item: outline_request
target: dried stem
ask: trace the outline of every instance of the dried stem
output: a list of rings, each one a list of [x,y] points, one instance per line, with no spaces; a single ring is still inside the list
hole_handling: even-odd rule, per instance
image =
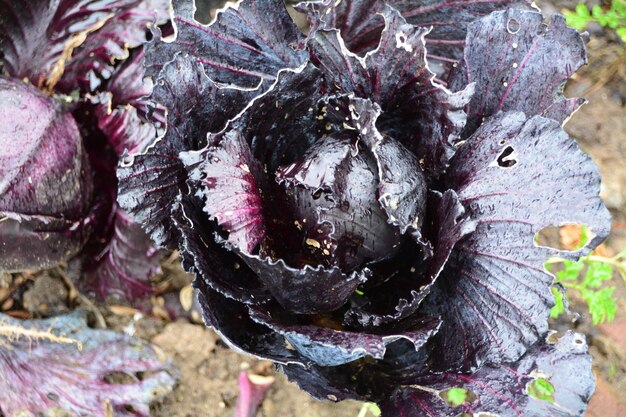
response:
[[[68,288],[69,294],[70,299],[78,299],[80,303],[86,306],[88,310],[92,312],[94,315],[97,323],[97,327],[105,329],[107,325],[103,315],[98,308],[90,299],[79,292],[75,287],[73,283],[61,268],[56,268],[55,272],[59,275],[64,282]]]
[[[79,350],[83,349],[80,341],[62,336],[55,335],[49,331],[45,331],[29,329],[16,325],[11,325],[6,323],[0,322],[0,346],[6,348],[10,348],[11,344],[22,338],[26,338],[30,342],[43,340],[59,344],[75,344]]]

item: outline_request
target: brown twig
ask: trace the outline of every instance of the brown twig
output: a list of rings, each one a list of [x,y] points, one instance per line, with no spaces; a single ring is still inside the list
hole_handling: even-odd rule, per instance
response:
[[[79,350],[82,349],[82,344],[80,341],[62,336],[55,335],[49,331],[44,331],[28,329],[17,325],[10,325],[6,323],[0,322],[0,344],[4,347],[10,346],[11,343],[23,338],[33,341],[45,340],[53,343],[64,344],[75,344]]]
[[[69,298],[73,300],[74,299],[78,299],[80,303],[86,307],[88,311],[92,312],[94,314],[98,328],[107,328],[107,325],[103,315],[98,308],[90,299],[79,292],[75,287],[73,283],[65,273],[62,268],[58,267],[55,270],[56,274],[62,279],[68,288]]]

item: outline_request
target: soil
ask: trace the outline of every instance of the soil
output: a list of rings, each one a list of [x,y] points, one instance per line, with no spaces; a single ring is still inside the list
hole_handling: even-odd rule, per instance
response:
[[[362,404],[351,401],[336,403],[317,401],[301,390],[282,375],[276,372],[270,362],[256,360],[248,356],[237,353],[225,345],[213,331],[200,324],[195,324],[186,319],[182,319],[172,322],[148,315],[137,314],[137,310],[122,306],[114,305],[113,310],[118,314],[111,314],[111,309],[104,311],[107,327],[124,332],[151,342],[161,349],[179,371],[179,382],[174,391],[152,407],[151,417],[232,417],[238,394],[238,376],[241,371],[248,371],[259,375],[274,376],[275,381],[263,402],[257,416],[262,417],[327,417],[356,416]],[[165,272],[164,281],[173,282],[184,289],[193,279],[169,258],[164,263],[163,268]],[[153,300],[153,304],[160,305],[158,298]]]
[[[182,322],[175,322],[167,325],[152,341],[167,354],[171,355],[180,372],[180,383],[173,392],[159,404],[154,406],[152,412],[152,417],[231,417],[238,393],[237,377],[241,371],[250,370],[256,374],[274,375],[276,379],[258,414],[259,417],[307,417],[356,416],[361,405],[354,402],[346,402],[338,404],[325,403],[314,400],[281,375],[275,375],[271,363],[263,361],[257,361],[237,353],[225,346],[213,332],[200,326]]]

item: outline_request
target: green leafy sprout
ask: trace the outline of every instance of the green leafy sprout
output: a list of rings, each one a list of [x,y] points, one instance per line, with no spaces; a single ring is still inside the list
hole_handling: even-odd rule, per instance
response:
[[[440,395],[449,406],[453,407],[457,407],[467,402],[468,402],[470,392],[466,389],[454,387],[446,390],[440,393]]]
[[[608,257],[591,254],[582,258],[576,262],[556,257],[548,260],[545,265],[546,270],[556,273],[555,285],[552,289],[555,299],[555,305],[551,311],[551,318],[557,318],[566,311],[567,300],[565,292],[559,288],[576,291],[586,303],[594,325],[612,321],[615,317],[617,310],[617,301],[613,294],[616,288],[608,284],[614,279],[614,272],[618,273],[626,284],[626,250],[613,257]],[[584,246],[588,240],[587,230],[583,226],[581,230],[580,247]]]
[[[540,400],[547,401],[553,403],[555,402],[555,388],[551,382],[544,378],[538,378],[528,384],[528,394],[531,396]]]
[[[379,407],[374,403],[363,403],[363,404],[361,408],[357,417],[363,417],[370,416],[378,417],[381,415],[381,411]]]
[[[623,42],[626,42],[626,0],[612,0],[611,6],[608,10],[604,10],[600,5],[595,5],[590,9],[583,3],[579,3],[573,11],[566,10],[564,13],[568,25],[578,30],[583,30],[592,22],[596,22],[603,27],[614,29]]]

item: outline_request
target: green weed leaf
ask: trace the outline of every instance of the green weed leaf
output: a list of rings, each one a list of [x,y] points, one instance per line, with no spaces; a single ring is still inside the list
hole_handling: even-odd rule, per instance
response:
[[[588,306],[592,319],[594,325],[605,323],[614,320],[617,309],[617,304],[615,298],[613,297],[614,287],[607,287],[599,290],[582,289],[581,293]]]
[[[595,5],[591,10],[583,3],[579,3],[576,7],[574,11],[565,11],[566,23],[571,27],[578,30],[584,30],[590,22],[596,22],[603,27],[608,27],[615,30],[617,34],[622,40],[626,42],[626,0],[613,0],[610,9],[605,11],[600,5]]]
[[[528,385],[528,394],[533,397],[541,400],[546,401],[553,403],[555,402],[555,388],[551,382],[544,378],[538,378]]]
[[[558,318],[562,314],[565,312],[564,296],[563,292],[554,286],[552,288],[552,292],[554,296],[555,304],[552,308],[550,312],[550,317],[554,319]]]
[[[579,276],[585,265],[584,261],[580,260],[576,262],[565,260],[563,263],[564,268],[556,273],[557,282],[566,281],[572,281],[577,280]]]
[[[457,407],[467,402],[471,402],[470,391],[463,388],[454,387],[443,391],[439,394],[449,406],[453,407]]]
[[[611,280],[613,276],[613,270],[611,265],[607,263],[596,261],[589,261],[588,266],[583,283],[584,286],[592,288],[599,288],[605,280],[606,281]]]

